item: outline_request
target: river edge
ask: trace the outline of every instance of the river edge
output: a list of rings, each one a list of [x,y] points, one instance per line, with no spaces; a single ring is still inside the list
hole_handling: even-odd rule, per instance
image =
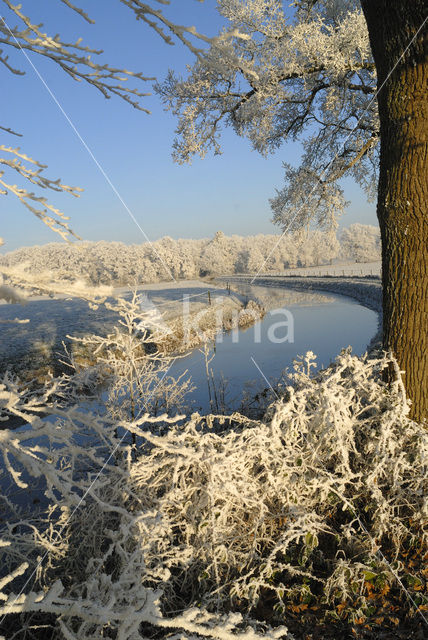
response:
[[[77,297],[59,297],[38,296],[27,299],[27,304],[0,305],[0,370],[11,372],[26,381],[34,378],[42,382],[49,368],[55,376],[61,372],[58,362],[65,357],[63,343],[70,344],[68,336],[105,335],[113,330],[119,319],[117,315],[107,309],[103,303],[94,308],[88,302]],[[142,296],[142,311],[147,313],[165,329],[163,344],[159,346],[164,353],[187,350],[213,338],[216,331],[231,329],[237,322],[241,328],[251,321],[251,314],[244,313],[248,301],[244,297],[212,283],[200,280],[192,280],[133,287],[122,287],[114,290],[113,297],[129,297],[135,291]],[[263,317],[263,309],[251,309],[253,317]],[[180,335],[189,339],[184,348],[180,348]],[[201,325],[199,333],[194,330],[197,318]],[[219,324],[217,317],[224,321]]]
[[[369,354],[382,348],[382,321],[383,317],[382,306],[382,286],[380,278],[376,276],[356,277],[328,276],[323,277],[309,276],[268,276],[234,275],[220,277],[215,280],[221,282],[226,281],[232,284],[246,284],[254,286],[260,286],[284,288],[300,291],[326,291],[351,298],[378,314],[378,329],[367,346]]]
[[[158,319],[165,328],[163,340],[155,345],[161,355],[175,357],[190,351],[213,340],[219,332],[227,332],[234,329],[245,329],[264,317],[265,311],[261,305],[245,296],[209,282],[192,280],[173,283],[162,283],[151,285],[142,285],[136,288],[122,287],[114,291],[115,297],[124,297],[136,292],[147,296],[142,310],[155,311]],[[67,339],[70,334],[92,333],[90,326],[77,332],[73,326],[67,326],[47,349],[42,351],[18,352],[2,363],[3,374],[9,371],[25,385],[37,391],[47,381],[53,377],[58,377],[69,372],[64,359],[64,345],[72,346],[73,342]],[[104,333],[112,330],[119,320],[119,316],[113,321],[104,305],[99,303],[101,318],[105,312]],[[5,422],[0,422],[0,429],[15,429],[25,422],[12,416]],[[46,296],[38,296],[27,302],[52,303],[52,298]],[[88,365],[92,365],[90,354],[81,353],[79,358]],[[75,301],[78,305],[89,306],[86,301],[79,298],[71,298],[71,302]],[[53,301],[70,302],[70,298],[60,296]],[[31,307],[26,304],[24,313],[30,315]],[[23,325],[15,324],[16,332],[20,331]],[[170,299],[172,290],[177,297]],[[77,307],[75,316],[79,316]]]

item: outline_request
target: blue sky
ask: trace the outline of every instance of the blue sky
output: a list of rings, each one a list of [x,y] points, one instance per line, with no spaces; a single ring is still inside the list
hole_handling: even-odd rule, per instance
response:
[[[142,104],[153,112],[150,116],[138,111],[118,99],[106,100],[93,89],[67,77],[47,61],[33,55],[32,60],[148,237],[153,240],[165,235],[175,237],[209,237],[220,229],[227,234],[280,233],[270,221],[271,213],[268,200],[282,184],[282,161],[298,163],[300,151],[299,144],[288,144],[266,159],[252,151],[247,140],[238,138],[231,130],[224,130],[221,156],[195,159],[192,165],[178,166],[170,158],[176,120],[172,115],[164,112],[157,96],[145,97]],[[16,51],[10,58],[26,72],[26,77],[11,76],[4,67],[3,98],[0,109],[0,123],[22,133],[21,140],[2,133],[2,143],[21,147],[27,154],[49,165],[47,175],[84,188],[81,198],[46,193],[54,203],[71,217],[72,227],[86,240],[117,240],[129,243],[145,242],[145,238],[111,188],[45,88],[21,53]],[[155,34],[133,18],[129,11],[116,0],[87,0],[81,3],[97,23],[90,26],[56,0],[40,0],[37,4],[23,1],[23,10],[43,22],[49,31],[71,41],[82,35],[85,43],[105,51],[103,59],[111,64],[163,78],[169,67],[184,73],[186,64],[192,62],[191,56],[181,45],[167,46]],[[1,235],[6,242],[2,252],[19,247],[56,241],[58,237],[46,228],[10,196],[0,196]],[[203,32],[214,34],[221,24],[213,0],[201,4],[192,0],[173,0],[167,14],[180,24],[194,24]],[[352,202],[341,222],[341,227],[353,223],[376,224],[375,205],[367,203],[364,194],[351,180],[344,181],[346,198]],[[151,92],[151,82],[141,88]]]

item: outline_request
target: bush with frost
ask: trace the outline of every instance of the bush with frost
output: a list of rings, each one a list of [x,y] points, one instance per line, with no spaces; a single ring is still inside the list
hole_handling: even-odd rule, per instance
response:
[[[99,408],[113,419],[122,420],[134,420],[147,413],[153,414],[177,412],[183,409],[186,397],[193,388],[186,369],[177,379],[168,374],[174,358],[159,351],[158,346],[172,331],[153,310],[144,310],[145,296],[134,291],[130,299],[120,298],[105,302],[106,308],[113,312],[118,319],[111,334],[105,335],[90,334],[83,337],[67,336],[71,341],[71,348],[66,350],[68,357],[66,363],[73,373],[62,378],[63,395],[67,405],[72,400],[79,401],[83,393],[97,401]]]
[[[43,612],[57,628],[58,637],[70,639],[176,637],[189,638],[289,637],[285,627],[267,628],[266,620],[275,625],[286,619],[290,608],[322,607],[332,615],[369,616],[380,604],[375,594],[408,592],[401,603],[408,613],[423,610],[423,568],[417,553],[427,542],[426,466],[428,446],[426,430],[407,417],[408,406],[399,384],[389,388],[380,378],[389,358],[360,359],[344,351],[330,368],[311,377],[312,353],[297,363],[290,385],[259,422],[240,416],[141,416],[137,419],[108,420],[76,406],[60,409],[49,405],[49,398],[26,398],[12,380],[5,378],[0,393],[2,411],[25,417],[31,428],[27,431],[0,431],[2,458],[16,485],[24,489],[36,475],[44,477],[47,506],[26,516],[7,499],[13,518],[2,530],[4,578],[0,578],[0,616],[27,623],[34,611]],[[36,414],[40,405],[53,418],[43,420]],[[136,450],[121,434],[133,433]]]

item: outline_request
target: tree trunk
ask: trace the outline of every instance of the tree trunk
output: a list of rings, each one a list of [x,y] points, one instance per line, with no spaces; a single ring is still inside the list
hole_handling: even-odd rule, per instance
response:
[[[426,23],[417,34],[427,14],[427,2],[422,0],[361,0],[367,24],[378,77],[378,98],[381,143],[377,213],[382,237],[382,256],[384,348],[393,352],[401,369],[407,394],[411,401],[411,418],[422,422],[428,415],[428,269],[427,260],[428,234],[428,168],[427,164],[428,112],[427,87],[428,77]]]

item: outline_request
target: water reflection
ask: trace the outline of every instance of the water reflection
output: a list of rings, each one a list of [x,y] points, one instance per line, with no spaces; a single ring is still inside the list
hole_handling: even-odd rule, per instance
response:
[[[225,393],[226,403],[230,410],[239,408],[242,400],[243,388],[250,385],[254,392],[260,391],[280,378],[284,370],[292,369],[293,359],[311,349],[317,356],[318,368],[326,367],[344,347],[351,346],[353,353],[360,355],[365,352],[367,346],[377,329],[378,319],[376,313],[347,297],[316,292],[302,292],[270,287],[243,285],[237,289],[241,294],[256,298],[269,310],[262,321],[244,331],[219,335],[212,346],[215,356],[209,366],[218,389]],[[175,363],[169,373],[175,377],[187,369],[196,388],[192,395],[193,408],[207,412],[211,409],[204,353],[196,349],[187,357]],[[277,311],[285,306],[292,315],[294,323],[294,341],[287,340],[287,326],[279,326],[284,320]],[[279,339],[272,341],[272,333]]]

